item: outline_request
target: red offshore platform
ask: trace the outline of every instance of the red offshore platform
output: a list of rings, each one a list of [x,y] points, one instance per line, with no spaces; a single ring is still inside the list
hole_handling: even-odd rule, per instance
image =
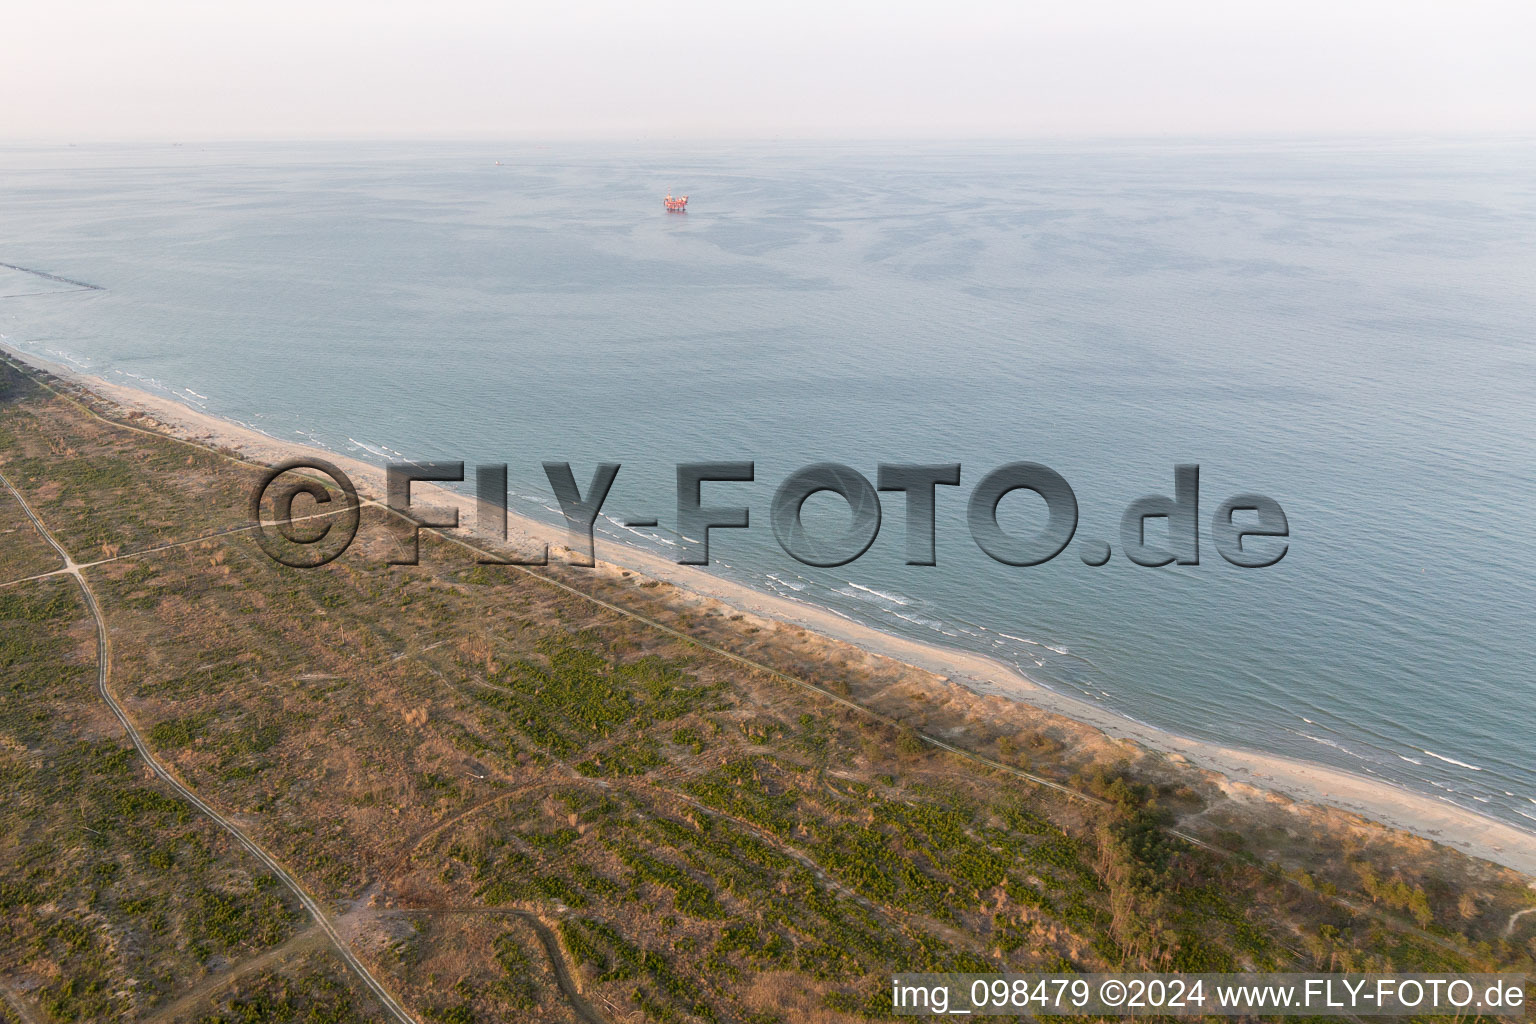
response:
[[[664,198],[664,205],[667,210],[673,212],[686,212],[686,207],[688,200],[688,196],[674,197],[669,193]]]

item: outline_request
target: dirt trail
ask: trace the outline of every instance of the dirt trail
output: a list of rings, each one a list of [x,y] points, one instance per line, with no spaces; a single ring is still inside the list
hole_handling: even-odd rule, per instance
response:
[[[264,969],[293,954],[326,945],[326,935],[317,927],[312,925],[281,944],[257,955],[238,962],[229,970],[211,977],[165,1006],[144,1018],[145,1024],[167,1024],[189,1016],[194,1011],[212,1008],[213,997],[230,987],[241,978]]]
[[[24,1024],[40,1024],[26,1000],[8,985],[0,984],[0,1001]]]
[[[577,1016],[586,1024],[609,1024],[584,997],[579,990],[567,964],[565,953],[554,931],[540,915],[532,911],[519,908],[497,907],[436,908],[418,907],[394,907],[393,911],[401,914],[420,915],[452,915],[517,917],[526,921],[533,927],[545,951],[558,986]]]
[[[418,1023],[356,957],[336,931],[333,923],[315,898],[308,893],[288,869],[231,821],[199,797],[154,756],[137,727],[114,695],[109,685],[110,643],[105,622],[94,594],[80,567],[47,529],[19,491],[0,472],[0,482],[9,490],[39,533],[64,561],[64,572],[74,577],[95,623],[98,651],[97,690],[124,729],[139,755],[156,775],[207,817],[227,832],[245,849],[275,875],[296,897],[328,937],[343,961],[383,1005],[388,1014],[400,1024]]]

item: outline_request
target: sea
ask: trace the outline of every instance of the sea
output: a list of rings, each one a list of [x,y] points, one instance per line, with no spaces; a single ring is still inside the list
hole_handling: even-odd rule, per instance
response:
[[[1041,684],[1182,735],[1341,767],[1536,831],[1536,173],[1536,141],[1519,139],[1246,140],[1164,139],[1013,143],[595,142],[226,143],[6,146],[0,156],[0,342],[272,434],[380,463],[405,459],[507,464],[513,511],[559,520],[543,461],[569,461],[583,490],[599,461],[622,464],[598,525],[604,537],[674,557],[686,541],[677,533],[676,464],[752,460],[754,481],[704,484],[704,504],[749,507],[750,527],[710,531],[710,572],[904,636],[1004,659]],[[830,460],[876,480],[880,463],[961,463],[961,485],[937,487],[936,566],[907,566],[905,497],[885,492],[880,533],[861,558],[833,569],[804,566],[780,548],[769,519],[774,490],[798,468]],[[1080,509],[1075,541],[1048,564],[1013,567],[984,555],[966,525],[970,491],[991,470],[1019,460],[1047,465],[1070,484]],[[1137,497],[1173,493],[1175,465],[1200,465],[1200,564],[1144,567],[1124,557],[1120,515]],[[1284,559],[1266,568],[1236,568],[1217,553],[1210,518],[1223,499],[1251,492],[1274,498],[1289,521]],[[1021,537],[1042,529],[1045,505],[1029,490],[999,503],[1000,525]],[[849,522],[842,500],[825,491],[804,503],[806,530],[831,538]],[[1096,568],[1079,556],[1081,541],[1108,542],[1113,556]],[[663,210],[665,193],[690,196],[686,214]]]

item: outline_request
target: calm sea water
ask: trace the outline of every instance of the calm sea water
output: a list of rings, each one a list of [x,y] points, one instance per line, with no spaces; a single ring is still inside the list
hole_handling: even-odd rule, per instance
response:
[[[673,465],[680,460],[756,459],[756,484],[714,485],[708,500],[753,507],[754,528],[713,534],[714,571],[905,634],[998,655],[1044,683],[1184,734],[1320,761],[1383,778],[1536,829],[1536,533],[1536,350],[1536,146],[1524,142],[1343,145],[1318,143],[1031,146],[535,145],[171,146],[0,150],[0,260],[102,286],[95,292],[0,270],[0,333],[10,343],[283,436],[362,456],[507,461],[518,511],[554,518],[540,460],[570,458],[584,487],[594,460],[624,463],[606,511],[661,516],[659,530],[603,529],[618,540],[671,552]],[[879,461],[961,461],[962,487],[940,490],[937,568],[904,566],[904,507],[892,494],[877,544],[849,567],[811,570],[779,551],[767,523],[772,490],[795,467],[830,458],[874,476]],[[1041,568],[1004,567],[979,554],[963,524],[964,496],[989,468],[1022,458],[1047,464],[1068,478],[1082,507],[1078,537],[1111,540],[1116,558],[1090,569],[1071,550]],[[1137,568],[1118,552],[1120,510],[1143,493],[1171,493],[1176,462],[1202,465],[1202,565]],[[1239,571],[1217,558],[1207,528],[1216,503],[1240,490],[1267,493],[1286,507],[1293,533],[1289,555],[1270,570]],[[1019,495],[1004,500],[1005,523],[1026,530],[1040,511]],[[660,210],[665,190],[693,196],[686,216]],[[823,527],[841,515],[825,495],[807,505]]]

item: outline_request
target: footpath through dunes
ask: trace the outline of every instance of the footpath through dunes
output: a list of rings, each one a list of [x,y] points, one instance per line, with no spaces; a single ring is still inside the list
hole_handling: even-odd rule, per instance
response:
[[[226,971],[209,976],[205,981],[182,994],[173,1001],[145,1016],[145,1024],[177,1024],[196,1018],[192,1015],[217,1010],[216,997],[241,980],[259,972],[281,967],[305,953],[329,945],[330,939],[321,928],[313,924],[283,943],[251,957],[237,961]]]
[[[78,585],[94,623],[97,640],[97,685],[99,693],[127,734],[135,749],[151,771],[203,814],[225,831],[287,886],[330,940],[341,958],[378,999],[388,1014],[403,1024],[414,1024],[414,1019],[358,960],[336,932],[326,912],[285,867],[231,821],[192,791],[155,757],[137,726],[114,695],[110,681],[111,649],[106,623],[91,587],[78,565],[53,536],[4,474],[0,472],[0,482],[12,495],[43,539],[55,549],[64,563],[64,570]]]
[[[356,960],[418,1018],[583,1020],[690,1015],[707,1019],[880,1019],[891,970],[1272,969],[1392,965],[1397,969],[1527,968],[1531,952],[1510,916],[1536,903],[1521,876],[1358,819],[1246,791],[1040,710],[974,694],[907,665],[611,567],[506,572],[454,541],[424,534],[420,566],[387,565],[402,536],[398,518],[368,505],[356,544],[337,562],[308,572],[275,565],[240,528],[257,468],[138,424],[117,426],[72,403],[98,401],[45,379],[71,396],[0,391],[0,468],[66,552],[101,564],[0,588],[0,619],[25,621],[31,591],[54,593],[86,580],[110,640],[108,689],[150,758],[282,866],[323,912]],[[298,932],[293,924],[261,948],[213,965],[196,985],[159,985],[143,1017],[194,991],[207,991],[219,1021],[287,966],[231,973]],[[149,935],[151,913],[100,881],[120,935]],[[55,914],[24,890],[0,888],[28,920]],[[31,747],[11,718],[1,758]],[[128,829],[142,812],[123,804],[109,828]],[[0,963],[0,982],[40,968]],[[110,984],[123,988],[137,968],[121,962]],[[60,951],[59,974],[87,968]],[[233,857],[255,858],[226,832]]]

